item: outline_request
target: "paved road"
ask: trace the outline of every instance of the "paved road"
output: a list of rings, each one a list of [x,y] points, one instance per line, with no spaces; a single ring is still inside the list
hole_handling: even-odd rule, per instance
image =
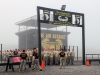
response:
[[[76,66],[72,65],[74,66],[66,66],[66,68],[64,69],[59,69],[59,66],[48,66],[44,68],[46,69],[43,69],[43,71],[36,70],[32,71],[31,69],[27,68],[28,69],[24,72],[20,73],[18,71],[18,66],[15,66],[15,72],[13,72],[10,70],[7,72],[3,71],[5,70],[5,67],[0,67],[0,75],[100,75],[100,65],[96,66],[98,65],[86,66],[85,65],[83,66],[84,65]]]

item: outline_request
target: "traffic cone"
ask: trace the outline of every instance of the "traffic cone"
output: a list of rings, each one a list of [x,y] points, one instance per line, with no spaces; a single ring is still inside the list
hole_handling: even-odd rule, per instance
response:
[[[45,68],[44,61],[43,59],[42,62],[41,67],[42,69]]]
[[[90,64],[89,60],[86,60],[86,66],[90,66]]]

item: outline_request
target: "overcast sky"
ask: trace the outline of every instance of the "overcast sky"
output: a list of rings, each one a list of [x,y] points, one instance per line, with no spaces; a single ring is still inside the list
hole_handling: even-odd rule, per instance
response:
[[[61,5],[65,4],[66,6],[66,11],[70,11],[84,13],[85,15],[85,41],[86,53],[96,53],[100,54],[100,31],[99,33],[100,25],[100,8],[99,10],[100,4],[100,0],[0,0],[0,43],[4,44],[3,45],[3,50],[6,49],[13,49],[18,48],[18,39],[17,35],[14,34],[17,32],[18,32],[18,27],[14,24],[17,22],[32,16],[35,15],[36,15],[36,8],[37,6],[41,6],[50,8],[59,9],[61,8]],[[68,27],[68,31],[72,33],[68,36],[68,41],[69,45],[74,46],[79,46],[79,53],[81,56],[82,50],[82,32],[81,28],[73,27]]]

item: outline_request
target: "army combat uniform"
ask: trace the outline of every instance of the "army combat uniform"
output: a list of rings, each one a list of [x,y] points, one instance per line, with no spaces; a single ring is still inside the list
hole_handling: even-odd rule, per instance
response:
[[[68,58],[67,51],[65,51],[65,62],[66,66],[68,62]]]
[[[70,51],[68,51],[67,54],[67,65],[70,64]]]
[[[53,65],[53,51],[50,51],[49,53],[50,61],[50,65]]]
[[[32,53],[33,53],[31,49],[29,52],[29,62],[32,62]]]
[[[75,54],[73,50],[70,54],[70,58],[72,66],[74,64],[74,60]]]
[[[43,53],[43,57],[45,62],[45,66],[47,66],[48,62],[48,51],[45,50]]]
[[[58,57],[59,55],[58,51],[56,51],[54,52],[55,60],[55,65],[58,65],[58,61],[59,61]]]

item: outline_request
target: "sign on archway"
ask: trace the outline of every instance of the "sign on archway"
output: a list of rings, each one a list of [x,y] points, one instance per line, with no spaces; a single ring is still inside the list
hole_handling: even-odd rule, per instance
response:
[[[84,14],[82,13],[71,12],[67,11],[63,11],[49,8],[41,7],[37,6],[37,16],[38,30],[38,42],[39,52],[40,60],[39,58],[41,64],[41,29],[40,31],[41,26],[40,23],[44,23],[56,25],[67,26],[82,27],[82,50],[83,54],[82,52],[83,57],[82,55],[83,59],[83,65],[85,65],[85,33],[84,28],[85,30],[84,25]],[[42,19],[40,19],[40,13],[41,9],[43,13]],[[51,13],[53,16],[53,17],[50,16]],[[52,22],[51,19],[52,18],[53,18]]]

